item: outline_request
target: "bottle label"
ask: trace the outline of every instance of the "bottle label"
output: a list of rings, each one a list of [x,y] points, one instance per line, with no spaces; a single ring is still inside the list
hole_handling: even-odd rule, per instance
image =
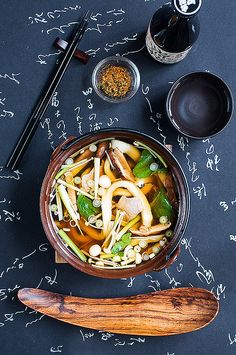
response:
[[[148,51],[151,55],[153,58],[162,63],[169,64],[173,64],[178,62],[185,58],[190,50],[191,50],[191,46],[186,50],[182,52],[176,53],[172,53],[165,51],[158,46],[154,41],[151,35],[150,30],[150,26],[149,26],[146,37],[146,44]]]
[[[173,0],[173,4],[176,10],[181,14],[187,16],[191,16],[196,14],[200,9],[202,4],[202,0]]]

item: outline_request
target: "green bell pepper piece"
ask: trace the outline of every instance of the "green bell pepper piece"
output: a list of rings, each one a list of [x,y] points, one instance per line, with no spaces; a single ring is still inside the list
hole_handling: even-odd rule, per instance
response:
[[[144,178],[150,176],[153,172],[150,168],[151,163],[155,163],[155,161],[151,153],[147,150],[143,150],[141,155],[140,159],[133,169],[133,171],[134,175],[138,178]]]
[[[174,215],[174,211],[172,206],[163,188],[154,195],[154,198],[152,202],[151,203],[151,208],[153,215],[156,219],[158,219],[162,216],[166,216],[167,217],[169,221],[173,219]]]
[[[119,254],[123,249],[124,251],[125,247],[129,245],[131,241],[131,238],[130,238],[132,234],[131,233],[128,233],[124,234],[121,238],[121,240],[115,243],[112,249],[112,253],[117,254]]]
[[[77,199],[77,204],[79,211],[80,215],[85,219],[88,220],[89,217],[95,215],[97,215],[100,211],[101,209],[93,206],[93,202],[89,198],[82,194],[80,194]]]

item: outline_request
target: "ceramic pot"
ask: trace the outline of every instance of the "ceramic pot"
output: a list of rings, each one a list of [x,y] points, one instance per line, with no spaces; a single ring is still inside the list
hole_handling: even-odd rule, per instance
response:
[[[180,251],[180,243],[188,223],[190,208],[190,194],[186,178],[182,169],[178,162],[169,149],[153,138],[140,132],[128,129],[117,129],[119,128],[96,131],[82,136],[78,138],[72,137],[68,138],[65,142],[56,148],[52,155],[42,186],[40,196],[40,211],[43,227],[47,237],[52,246],[70,265],[79,270],[91,275],[106,278],[116,278],[131,277],[153,271],[160,271],[170,266],[176,259]],[[64,161],[71,155],[83,147],[91,144],[98,140],[108,139],[106,138],[114,138],[128,140],[137,140],[147,145],[161,155],[167,163],[177,187],[179,202],[179,213],[173,236],[171,240],[160,252],[157,256],[150,260],[142,263],[131,269],[110,270],[95,268],[89,264],[82,261],[67,247],[55,231],[50,217],[49,204],[51,191],[54,178]]]

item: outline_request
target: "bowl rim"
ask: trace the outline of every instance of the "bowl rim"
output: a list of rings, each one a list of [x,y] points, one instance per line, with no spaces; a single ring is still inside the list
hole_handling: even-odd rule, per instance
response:
[[[174,128],[180,133],[187,137],[199,140],[210,138],[214,137],[215,136],[224,130],[229,124],[233,116],[234,112],[234,98],[232,92],[232,91],[227,83],[219,76],[210,72],[206,71],[193,71],[195,72],[190,72],[179,77],[171,86],[168,92],[166,100],[166,112],[169,120]],[[227,99],[230,105],[230,112],[228,120],[224,126],[221,129],[214,133],[209,135],[201,136],[196,136],[189,134],[182,130],[176,125],[172,115],[170,113],[170,107],[171,101],[173,94],[174,91],[179,84],[187,78],[193,76],[197,76],[200,74],[204,76],[209,76],[217,80],[226,89],[227,93]]]
[[[76,138],[73,145],[69,147],[68,151],[62,149],[62,153],[49,163],[48,169],[45,175],[40,192],[40,214],[43,227],[48,240],[54,249],[72,266],[79,270],[91,275],[106,278],[117,278],[135,276],[155,269],[155,264],[161,261],[165,262],[169,260],[180,244],[188,224],[190,212],[190,193],[188,183],[184,171],[171,151],[160,142],[151,136],[142,132],[130,129],[122,128],[110,128],[96,131],[94,136],[94,131]],[[177,184],[179,199],[181,195],[182,203],[175,228],[175,234],[173,239],[161,251],[156,257],[131,269],[111,270],[105,270],[93,267],[87,263],[80,260],[70,249],[66,247],[64,243],[58,236],[52,223],[48,206],[48,200],[50,196],[53,181],[55,176],[58,171],[58,166],[69,156],[82,147],[100,139],[105,139],[99,135],[105,134],[109,134],[109,138],[113,138],[114,135],[119,137],[119,134],[135,135],[134,140],[140,139],[146,139],[152,147],[160,148],[166,157],[168,154],[176,166],[170,166],[174,178],[177,171],[181,177],[179,180],[183,186],[183,192]],[[130,137],[121,136],[124,139],[130,139]],[[80,147],[75,148],[78,143],[80,143]],[[89,142],[85,141],[89,138]]]
[[[136,93],[138,90],[140,86],[140,73],[138,68],[134,62],[127,58],[123,56],[119,55],[115,56],[112,56],[106,57],[97,63],[95,67],[94,68],[92,75],[92,85],[95,91],[99,97],[108,102],[113,103],[120,103],[125,102],[132,98]],[[102,93],[102,91],[98,89],[97,82],[97,76],[98,72],[102,66],[109,63],[111,61],[118,61],[127,63],[130,68],[131,66],[133,74],[132,76],[134,79],[134,87],[127,96],[119,98],[113,98],[106,95]]]

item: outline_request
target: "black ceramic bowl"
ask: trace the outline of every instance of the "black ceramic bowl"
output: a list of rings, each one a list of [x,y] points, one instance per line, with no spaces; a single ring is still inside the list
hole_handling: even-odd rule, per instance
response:
[[[224,81],[219,77],[208,72],[193,72],[178,79],[172,86],[168,94],[166,104],[167,114],[174,127],[181,133],[192,138],[201,139],[213,136],[223,130],[229,122],[232,116],[233,110],[233,99],[231,91]]]

